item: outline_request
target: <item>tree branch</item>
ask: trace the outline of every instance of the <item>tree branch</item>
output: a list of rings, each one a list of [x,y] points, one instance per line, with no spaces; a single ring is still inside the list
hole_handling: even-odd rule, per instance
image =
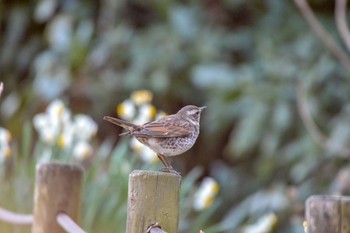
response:
[[[294,0],[295,3],[299,9],[301,13],[308,23],[313,31],[324,44],[333,54],[341,63],[349,72],[350,70],[350,59],[348,55],[342,50],[329,34],[325,30],[315,16],[312,10],[308,4],[307,1],[303,0]]]
[[[330,139],[325,136],[319,129],[315,123],[311,115],[309,108],[307,104],[307,96],[305,88],[302,81],[298,81],[297,86],[297,106],[299,114],[306,129],[311,136],[320,146],[328,151],[336,154],[344,158],[350,159],[350,150],[334,142]]]
[[[350,50],[350,34],[346,19],[347,0],[338,0],[336,1],[335,10],[335,18],[337,27],[341,37],[346,45],[348,50]]]

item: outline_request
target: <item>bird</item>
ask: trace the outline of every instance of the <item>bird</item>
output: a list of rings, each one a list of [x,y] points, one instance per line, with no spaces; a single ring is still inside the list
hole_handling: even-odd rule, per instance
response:
[[[179,110],[176,114],[165,116],[153,121],[141,125],[137,125],[120,119],[108,116],[104,116],[103,119],[109,122],[124,128],[126,131],[120,134],[120,136],[127,135],[136,137],[137,140],[154,151],[164,166],[160,171],[178,174],[181,174],[176,171],[173,168],[166,157],[169,157],[179,155],[189,150],[195,143],[198,137],[200,129],[200,119],[202,111],[207,106],[199,107],[192,105],[187,105]]]

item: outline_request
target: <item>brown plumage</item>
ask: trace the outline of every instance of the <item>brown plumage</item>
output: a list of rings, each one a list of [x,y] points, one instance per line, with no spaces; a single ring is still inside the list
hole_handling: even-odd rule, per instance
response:
[[[122,127],[127,131],[119,135],[126,135],[135,136],[137,140],[144,144],[156,152],[158,157],[165,166],[161,171],[176,173],[168,161],[165,156],[173,156],[181,154],[190,149],[194,144],[199,134],[200,124],[199,126],[201,112],[206,107],[197,107],[189,104],[181,109],[175,114],[163,117],[151,122],[146,123],[142,125],[138,125],[112,117],[106,116],[103,119]]]

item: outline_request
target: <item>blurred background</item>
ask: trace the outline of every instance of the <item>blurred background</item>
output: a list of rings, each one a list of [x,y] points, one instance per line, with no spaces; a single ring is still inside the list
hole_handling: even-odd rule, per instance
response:
[[[128,174],[135,169],[159,169],[161,165],[150,152],[128,138],[120,138],[121,129],[101,120],[104,115],[115,116],[140,123],[176,112],[185,105],[207,106],[202,115],[200,136],[192,150],[171,160],[173,167],[182,173],[180,232],[243,232],[247,233],[274,232],[303,232],[304,201],[312,194],[349,194],[350,173],[348,145],[350,140],[348,70],[313,32],[293,1],[194,0],[115,1],[111,0],[91,1],[72,0],[0,1],[0,81],[5,85],[0,100],[0,207],[22,213],[32,213],[35,165],[39,162],[56,161],[82,164],[86,169],[82,227],[89,232],[124,232]],[[346,48],[335,26],[334,0],[308,1],[317,18],[342,52],[347,56]],[[30,232],[26,227],[16,227],[0,222],[0,232]]]

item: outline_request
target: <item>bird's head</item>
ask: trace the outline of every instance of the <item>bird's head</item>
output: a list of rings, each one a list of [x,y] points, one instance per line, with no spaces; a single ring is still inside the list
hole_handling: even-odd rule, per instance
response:
[[[199,124],[200,118],[200,117],[202,110],[206,108],[206,106],[200,107],[199,107],[192,105],[188,105],[179,110],[177,114],[181,115],[184,118],[189,120],[193,123],[195,124]]]

